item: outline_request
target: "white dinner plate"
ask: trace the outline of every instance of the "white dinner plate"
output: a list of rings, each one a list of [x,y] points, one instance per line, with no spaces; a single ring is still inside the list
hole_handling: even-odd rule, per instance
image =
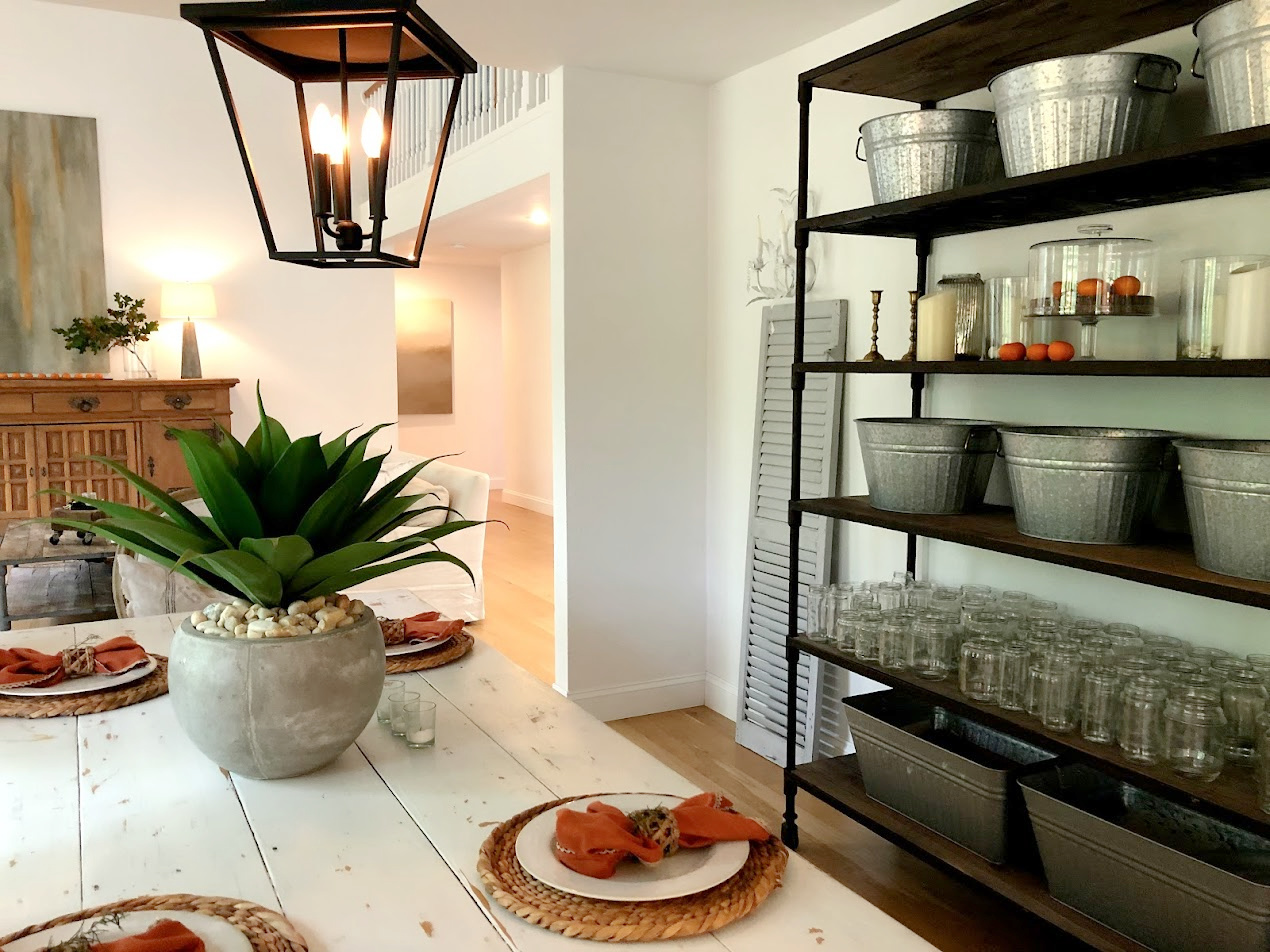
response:
[[[220,918],[187,911],[138,911],[124,914],[119,926],[106,925],[97,932],[101,941],[109,941],[142,933],[162,919],[170,919],[181,923],[203,940],[207,952],[252,952],[251,944],[247,937],[228,921]],[[4,952],[40,952],[75,935],[83,923],[68,923],[21,939],[4,946]]]
[[[391,657],[416,653],[431,650],[445,644],[453,639],[453,635],[447,635],[442,637],[425,641],[409,642],[385,648],[385,656]]]
[[[750,852],[749,841],[724,842],[700,849],[682,849],[651,867],[631,858],[623,861],[611,879],[599,879],[578,873],[563,865],[554,855],[556,810],[548,810],[531,820],[516,838],[516,857],[530,875],[551,887],[579,896],[616,901],[651,901],[669,899],[698,893],[728,880],[744,866]],[[569,809],[585,811],[588,805],[598,800],[627,812],[657,806],[672,807],[682,802],[682,798],[653,794],[612,794],[567,804]]]
[[[69,678],[55,685],[43,687],[0,687],[0,695],[23,697],[58,696],[82,694],[119,686],[134,682],[143,678],[155,670],[157,663],[153,657],[148,657],[146,663],[123,673],[111,675],[95,675],[78,678]]]

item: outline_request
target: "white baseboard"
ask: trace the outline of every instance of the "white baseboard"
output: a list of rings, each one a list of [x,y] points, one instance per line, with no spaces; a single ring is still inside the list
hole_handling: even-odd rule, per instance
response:
[[[579,692],[561,692],[584,709],[601,720],[607,721],[699,706],[704,702],[706,690],[706,677],[702,675],[691,675]]]
[[[553,504],[551,500],[510,490],[503,489],[502,496],[503,501],[508,504],[550,516],[553,515]]]
[[[705,701],[706,706],[729,719],[735,721],[737,709],[737,689],[735,685],[712,674],[706,674]]]

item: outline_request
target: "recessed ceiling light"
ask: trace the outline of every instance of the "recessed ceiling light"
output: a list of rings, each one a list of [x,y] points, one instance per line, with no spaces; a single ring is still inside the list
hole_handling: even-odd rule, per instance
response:
[[[532,224],[540,226],[549,224],[550,220],[548,212],[541,208],[534,208],[528,216],[528,221]]]

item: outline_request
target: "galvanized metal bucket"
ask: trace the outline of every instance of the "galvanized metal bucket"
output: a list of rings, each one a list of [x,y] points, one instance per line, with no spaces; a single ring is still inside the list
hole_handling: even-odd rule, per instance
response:
[[[1174,461],[1171,440],[1178,435],[1164,431],[1089,427],[999,427],[1019,532],[1028,536],[1064,542],[1125,544],[1137,542],[1159,503]]]
[[[1117,781],[1081,764],[1037,771],[1019,779],[1039,847],[1050,892],[1054,897],[1158,952],[1213,952],[1217,950],[1265,950],[1270,942],[1270,840]]]
[[[954,419],[862,418],[856,420],[871,505],[880,510],[928,514],[963,514],[981,505],[988,485],[999,441],[994,422]]]
[[[1181,439],[1174,442],[1179,455],[1188,517],[1194,541],[1197,561],[1201,567],[1220,574],[1270,582],[1270,441]]]
[[[879,117],[862,124],[855,157],[867,162],[874,199],[878,203],[892,202],[1001,178],[1002,163],[994,116],[990,111],[962,109],[933,109],[911,111]]]
[[[1198,20],[1194,27],[1199,43],[1191,73],[1207,81],[1207,92],[1217,131],[1226,132],[1270,123],[1270,0],[1235,0],[1210,11]]]
[[[1176,90],[1180,64],[1171,58],[1143,53],[1113,52],[1060,57],[1011,69],[993,78],[988,85],[994,100],[1006,174],[1016,176],[1078,164],[1150,147],[1158,140],[1169,95]]]

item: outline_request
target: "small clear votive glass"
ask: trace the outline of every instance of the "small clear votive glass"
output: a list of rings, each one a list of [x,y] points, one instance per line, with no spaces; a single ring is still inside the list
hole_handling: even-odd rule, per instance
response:
[[[860,661],[875,662],[879,661],[880,639],[882,620],[882,613],[875,609],[860,611],[857,616],[855,627],[855,654]]]
[[[377,708],[377,721],[381,724],[389,724],[391,717],[391,709],[390,696],[398,690],[404,690],[404,681],[397,679],[386,679],[383,683],[380,699]]]
[[[1079,722],[1079,709],[1078,705],[1081,683],[1081,668],[1079,654],[1073,647],[1058,645],[1052,650],[1040,676],[1038,685],[1039,695],[1038,714],[1044,728],[1059,733],[1069,733],[1075,730]]]
[[[1000,689],[1002,645],[1000,641],[970,639],[962,645],[959,672],[959,684],[961,692],[971,699],[987,703],[995,703]]]
[[[1167,700],[1165,716],[1165,746],[1168,765],[1177,773],[1206,782],[1214,781],[1220,774],[1225,762],[1226,736],[1226,721],[1218,695],[1208,689],[1189,689]]]
[[[918,677],[928,680],[944,680],[951,671],[950,650],[951,626],[947,618],[940,617],[938,613],[927,613],[913,622],[911,629],[911,646],[910,663],[913,673]]]
[[[1122,686],[1119,713],[1118,745],[1125,758],[1133,762],[1144,764],[1157,764],[1164,755],[1163,733],[1166,692],[1163,684],[1159,679],[1141,674]]]
[[[1257,758],[1255,764],[1255,769],[1260,809],[1266,813],[1270,813],[1270,713],[1264,713],[1258,717],[1257,746]]]
[[[404,738],[408,747],[415,749],[429,748],[434,746],[436,738],[436,706],[434,702],[415,700],[403,704],[403,714],[405,723]]]
[[[1026,702],[1030,648],[1026,642],[1016,641],[1004,644],[1001,655],[1001,676],[997,702],[1002,709],[1014,711],[1022,711],[1026,709]]]
[[[396,736],[404,736],[406,728],[405,705],[420,700],[420,693],[400,690],[393,693],[390,697],[390,729],[392,734]]]
[[[880,629],[879,656],[879,663],[882,668],[894,671],[905,671],[911,666],[912,648],[912,620],[898,612],[886,613]]]
[[[1097,667],[1085,673],[1083,682],[1081,708],[1081,736],[1090,742],[1109,745],[1116,742],[1118,713],[1121,687],[1120,680],[1115,671],[1106,667]]]
[[[1270,696],[1260,674],[1253,669],[1234,672],[1226,679],[1221,691],[1221,705],[1226,719],[1225,758],[1232,763],[1246,765],[1253,763],[1256,755],[1256,740],[1257,718],[1266,711],[1267,700]]]

